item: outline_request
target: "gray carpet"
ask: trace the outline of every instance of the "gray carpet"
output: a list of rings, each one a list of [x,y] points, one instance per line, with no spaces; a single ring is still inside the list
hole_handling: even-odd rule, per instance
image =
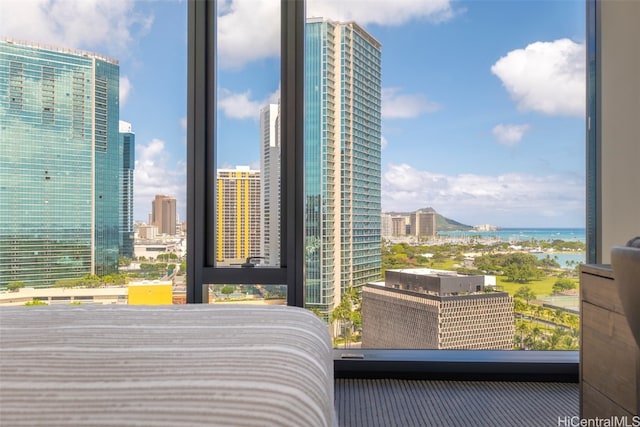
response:
[[[570,424],[570,417],[579,416],[579,385],[574,383],[473,382],[432,381],[337,379],[335,383],[335,398],[338,421],[341,427],[410,426],[498,426],[547,427]],[[559,424],[559,417],[568,422]]]

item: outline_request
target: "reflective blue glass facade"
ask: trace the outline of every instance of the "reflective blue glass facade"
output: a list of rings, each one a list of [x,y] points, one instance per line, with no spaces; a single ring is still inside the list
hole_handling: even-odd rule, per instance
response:
[[[119,190],[118,149],[118,91],[119,67],[116,61],[82,52],[45,48],[0,39],[0,288],[12,281],[24,281],[26,286],[40,287],[53,285],[57,279],[80,277],[88,273],[103,274],[117,271]]]
[[[355,23],[337,23],[320,19],[307,21],[305,47],[305,110],[306,268],[306,306],[316,308],[327,315],[339,303],[342,292],[351,287],[380,279],[381,253],[380,212],[381,204],[381,52],[379,43]]]

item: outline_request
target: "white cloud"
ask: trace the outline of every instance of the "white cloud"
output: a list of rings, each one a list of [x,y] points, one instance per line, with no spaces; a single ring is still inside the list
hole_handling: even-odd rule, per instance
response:
[[[428,206],[435,208],[438,212],[452,219],[471,224],[488,223],[504,226],[574,226],[583,222],[584,210],[584,178],[568,175],[535,175],[519,173],[511,173],[493,176],[472,174],[447,175],[418,170],[407,164],[389,164],[382,175],[382,203],[384,211],[409,211]]]
[[[435,112],[441,108],[437,103],[429,101],[421,94],[400,94],[401,88],[391,87],[382,89],[382,114],[383,118],[392,119],[396,119],[413,118],[425,113]]]
[[[135,35],[147,33],[153,22],[153,17],[143,15],[134,10],[135,0],[2,0],[2,13],[0,13],[0,34],[11,38],[86,50],[93,50],[112,55],[120,55],[126,53]]]
[[[508,125],[498,124],[493,128],[492,132],[497,141],[502,144],[506,146],[515,146],[521,140],[525,133],[529,130],[530,126],[526,124],[522,125]]]
[[[522,49],[513,50],[499,60],[491,67],[491,71],[500,78],[511,97],[522,111],[536,111],[551,115],[566,115],[582,117],[585,113],[585,45],[574,42],[568,39],[561,39],[551,42],[535,42]]]
[[[240,68],[249,62],[260,59],[278,56],[280,49],[279,39],[280,35],[280,9],[278,0],[235,0],[229,1],[219,0],[218,21],[218,53],[222,66],[228,68]]]
[[[343,0],[309,0],[307,16],[327,17],[337,21],[355,21],[362,25],[372,24],[387,25],[400,25],[414,19],[425,19],[435,23],[447,21],[455,15],[449,0],[402,0],[386,1],[382,0],[374,2],[358,0],[347,1]]]
[[[251,92],[248,90],[242,93],[234,93],[225,89],[220,89],[220,98],[218,101],[218,108],[222,110],[227,117],[235,119],[257,119],[261,105],[258,101],[250,100]]]
[[[218,52],[223,68],[240,68],[253,61],[278,56],[280,49],[279,31],[280,15],[279,0],[218,0]],[[414,19],[424,19],[433,22],[442,22],[450,19],[457,13],[452,9],[450,0],[407,0],[379,1],[372,5],[369,1],[319,0],[309,0],[307,7],[307,17],[323,17],[338,21],[356,20],[362,26],[370,24],[389,25],[400,25]]]
[[[181,117],[179,121],[180,127],[184,130],[188,129],[187,128],[187,118],[185,117]]]
[[[385,149],[386,148],[388,144],[388,140],[383,136],[381,136],[381,149]]]
[[[370,1],[320,0],[309,0],[307,16],[312,17],[327,17],[337,21],[355,21],[362,25],[374,24],[385,25],[400,25],[413,19],[426,19],[436,23],[447,21],[455,15],[449,0],[401,0],[368,2]]]
[[[172,166],[173,162],[170,162],[170,155],[165,150],[165,142],[159,139],[153,139],[147,144],[136,144],[136,154],[134,188],[134,202],[135,218],[146,221],[147,215],[151,208],[151,202],[156,194],[163,194],[175,197],[177,201],[178,211],[184,212],[186,208],[186,164],[183,160]]]
[[[127,101],[132,88],[130,81],[127,76],[120,76],[119,81],[119,93],[120,107],[124,106]]]
[[[236,93],[221,87],[219,91],[220,97],[218,100],[218,109],[222,110],[226,117],[234,119],[253,119],[258,120],[260,108],[271,103],[278,103],[280,94],[280,87],[275,91],[262,100],[257,100],[251,99],[251,91],[249,90],[242,93]]]

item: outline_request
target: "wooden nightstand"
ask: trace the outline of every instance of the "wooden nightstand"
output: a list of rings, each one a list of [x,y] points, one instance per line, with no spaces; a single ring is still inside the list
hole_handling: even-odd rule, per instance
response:
[[[582,418],[625,416],[632,417],[640,412],[640,353],[628,325],[620,300],[610,265],[597,265],[589,264],[580,266],[581,326],[580,369],[580,387],[581,391],[580,410]]]

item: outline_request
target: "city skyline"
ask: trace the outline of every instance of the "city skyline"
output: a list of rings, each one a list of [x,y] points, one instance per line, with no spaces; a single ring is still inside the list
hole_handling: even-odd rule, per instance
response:
[[[308,1],[309,16],[323,16],[336,20],[355,20],[383,44],[382,210],[407,211],[430,205],[445,216],[470,225],[487,223],[508,227],[584,227],[584,3],[576,1],[554,2],[402,2],[394,5],[377,2],[373,8],[366,2],[341,3]],[[8,0],[2,4],[11,20],[0,18],[0,31],[3,35],[101,52],[121,59],[121,118],[136,125],[136,220],[146,219],[146,201],[156,194],[175,194],[181,218],[185,218],[186,2],[123,2],[117,7],[74,8],[73,20],[61,22],[64,10],[76,7],[73,1],[43,3]],[[219,167],[259,163],[259,110],[278,92],[277,13],[270,2],[233,1],[220,3],[220,80],[218,108]],[[170,62],[162,52],[172,51]],[[100,23],[88,27],[83,22]],[[260,26],[254,22],[273,23]]]

